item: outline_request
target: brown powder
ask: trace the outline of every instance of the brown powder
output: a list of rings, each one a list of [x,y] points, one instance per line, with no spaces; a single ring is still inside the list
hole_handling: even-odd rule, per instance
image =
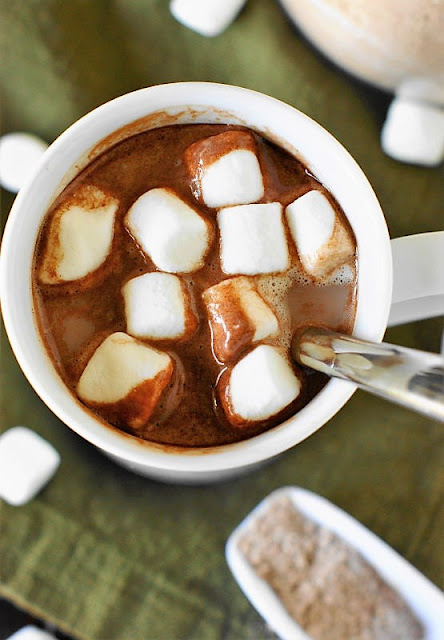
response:
[[[276,593],[291,616],[314,640],[421,640],[424,636],[422,626],[403,599],[381,577],[361,555],[331,531],[318,525],[301,513],[287,496],[280,496],[260,515],[240,538],[239,547],[258,575],[267,582]]]

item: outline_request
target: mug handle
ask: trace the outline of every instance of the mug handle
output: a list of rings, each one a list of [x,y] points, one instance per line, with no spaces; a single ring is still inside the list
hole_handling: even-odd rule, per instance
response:
[[[391,241],[393,261],[393,286],[392,303],[388,323],[389,327],[432,317],[444,314],[444,231],[437,231],[398,238]]]

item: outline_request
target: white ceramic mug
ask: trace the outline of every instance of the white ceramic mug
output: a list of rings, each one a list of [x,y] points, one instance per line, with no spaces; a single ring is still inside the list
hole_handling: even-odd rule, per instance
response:
[[[5,229],[0,267],[0,278],[2,309],[7,332],[17,360],[32,386],[52,411],[69,427],[123,465],[142,474],[167,481],[202,482],[223,478],[246,470],[281,453],[304,439],[326,423],[350,398],[356,386],[335,378],[301,411],[281,425],[255,437],[233,444],[216,447],[182,449],[143,441],[105,425],[97,419],[72,396],[56,371],[39,336],[34,316],[31,289],[31,271],[37,235],[46,212],[55,198],[78,171],[110,146],[134,133],[164,125],[202,122],[231,123],[246,125],[300,158],[326,187],[332,192],[343,209],[355,233],[358,251],[358,292],[354,335],[372,341],[380,341],[386,329],[392,297],[392,252],[385,221],[376,197],[362,171],[344,148],[319,125],[295,109],[268,96],[237,87],[207,83],[178,83],[147,88],[120,97],[96,109],[75,123],[54,142],[44,156],[35,174],[17,196]],[[421,298],[428,297],[432,316],[440,294],[432,275],[426,276],[426,288],[419,291]],[[433,233],[427,242],[427,262],[430,256],[429,249],[437,238]],[[411,297],[407,289],[402,299],[417,298],[416,291]],[[422,307],[419,316],[430,315]],[[414,251],[418,241],[410,238]]]

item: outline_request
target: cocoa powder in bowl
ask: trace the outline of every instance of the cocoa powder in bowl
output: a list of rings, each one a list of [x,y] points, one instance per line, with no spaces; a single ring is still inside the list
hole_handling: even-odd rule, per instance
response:
[[[275,592],[290,615],[313,640],[420,640],[425,637],[422,625],[401,597],[356,550],[334,533],[310,519],[296,508],[288,496],[278,496],[239,539],[239,548],[260,578],[266,581]]]

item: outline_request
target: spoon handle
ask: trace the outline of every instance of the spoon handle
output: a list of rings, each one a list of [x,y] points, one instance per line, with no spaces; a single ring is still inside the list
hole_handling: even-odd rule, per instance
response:
[[[444,422],[444,360],[440,355],[401,347],[385,343],[372,343],[322,329],[309,327],[293,338],[292,354],[299,363],[326,374],[356,383],[359,387],[373,394],[377,395],[439,421]]]

